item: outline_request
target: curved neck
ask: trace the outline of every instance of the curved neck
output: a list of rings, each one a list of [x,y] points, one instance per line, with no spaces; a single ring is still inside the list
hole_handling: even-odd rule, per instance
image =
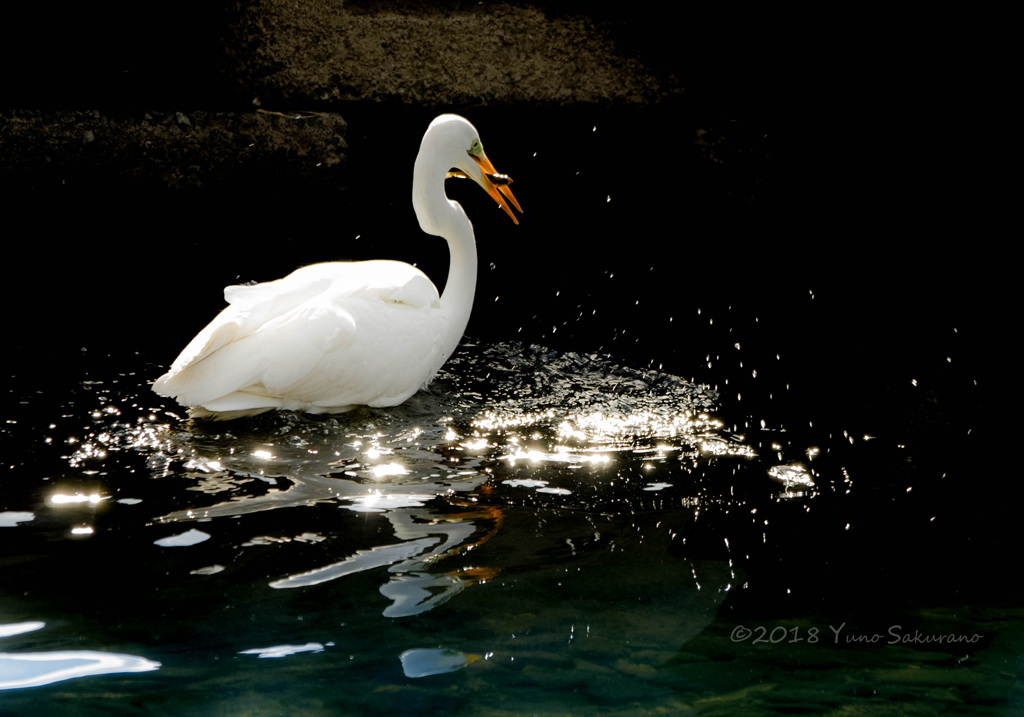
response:
[[[475,294],[478,264],[475,240],[472,226],[462,207],[456,202],[448,199],[444,191],[444,184],[447,173],[450,168],[434,157],[424,157],[422,150],[415,163],[413,187],[413,205],[422,230],[429,234],[442,237],[447,240],[450,254],[450,263],[448,277],[440,301],[441,309],[449,318],[445,342],[447,351],[445,358],[455,349],[461,339],[469,320]]]

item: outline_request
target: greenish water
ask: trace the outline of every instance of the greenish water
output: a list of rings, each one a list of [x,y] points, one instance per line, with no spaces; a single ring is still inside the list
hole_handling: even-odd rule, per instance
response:
[[[401,112],[350,121],[351,185],[343,191],[320,179],[294,189],[257,176],[243,190],[172,195],[98,186],[7,200],[11,227],[35,226],[35,233],[11,235],[23,258],[7,282],[0,437],[0,715],[531,715],[1019,715],[1024,709],[1024,636],[1012,425],[997,420],[985,401],[1009,382],[992,370],[1006,328],[986,326],[1000,306],[989,294],[988,252],[966,245],[951,253],[933,246],[930,236],[976,236],[974,209],[957,218],[933,198],[911,197],[904,172],[867,183],[811,172],[790,183],[775,176],[784,144],[755,122],[710,122],[678,107],[647,112],[487,111],[471,116],[527,213],[517,228],[486,199],[450,181],[478,230],[481,274],[469,336],[432,386],[401,406],[329,418],[276,414],[224,423],[196,423],[152,393],[148,384],[222,304],[223,285],[278,278],[303,262],[398,257],[443,278],[447,260],[440,242],[419,235],[405,191],[392,192],[395,161],[412,160],[425,118]],[[104,218],[102,241],[80,226]]]
[[[996,588],[986,603],[955,581],[974,578],[971,566],[920,552],[926,544],[943,550],[950,506],[927,484],[906,485],[908,458],[884,437],[840,436],[811,444],[811,431],[732,423],[730,402],[717,391],[650,369],[628,369],[604,357],[509,344],[465,345],[430,389],[400,407],[325,418],[278,414],[224,423],[190,422],[151,395],[140,377],[73,376],[74,388],[59,400],[25,391],[5,427],[9,447],[21,446],[4,493],[0,598],[0,710],[5,714],[353,714],[410,710],[423,714],[1014,714],[1021,703],[1021,607]],[[890,543],[888,521],[897,515],[919,535]]]

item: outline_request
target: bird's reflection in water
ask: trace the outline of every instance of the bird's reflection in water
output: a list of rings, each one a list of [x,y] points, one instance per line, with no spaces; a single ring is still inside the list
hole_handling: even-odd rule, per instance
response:
[[[96,412],[94,429],[80,440],[69,460],[76,468],[96,464],[102,447],[103,465],[113,464],[121,453],[145,456],[151,482],[129,481],[108,487],[118,514],[139,503],[148,508],[154,543],[185,523],[198,523],[207,539],[191,555],[210,565],[189,565],[189,574],[243,577],[243,566],[259,563],[257,580],[277,591],[336,590],[342,579],[369,578],[389,603],[381,610],[388,618],[421,614],[512,567],[536,569],[550,556],[547,540],[578,545],[585,538],[546,528],[531,532],[532,547],[524,543],[522,518],[535,514],[539,526],[554,511],[579,515],[634,515],[641,511],[675,510],[683,524],[701,507],[721,500],[728,484],[699,479],[701,464],[749,461],[752,450],[705,412],[714,405],[715,394],[666,374],[622,368],[606,359],[511,345],[463,346],[433,386],[399,407],[356,411],[342,416],[312,417],[288,412],[224,423],[175,420],[164,423],[151,412],[133,422],[127,411]],[[499,534],[512,508],[521,509],[513,535],[501,537],[516,549],[474,551]],[[285,551],[258,553],[273,544]]]
[[[382,481],[372,465],[356,464],[353,460],[342,461],[345,474],[354,474],[367,482],[337,475],[338,461],[305,460],[292,474],[282,474],[280,466],[296,460],[276,445],[264,453],[238,451],[232,456],[194,456],[186,462],[201,482],[209,480],[194,472],[201,464],[232,476],[221,481],[221,486],[233,486],[231,498],[205,507],[193,507],[168,513],[156,519],[160,523],[229,519],[265,511],[332,503],[356,513],[382,513],[390,525],[395,541],[360,549],[342,548],[347,554],[338,561],[271,580],[270,587],[280,589],[307,588],[379,568],[387,568],[387,578],[379,591],[393,603],[382,612],[387,617],[398,617],[418,614],[446,601],[469,586],[494,576],[498,569],[468,564],[446,569],[446,559],[463,554],[489,539],[500,527],[502,506],[477,506],[467,494],[480,488],[489,477],[487,472],[464,469],[444,477],[409,478],[409,471]],[[278,459],[277,470],[260,468],[252,463],[266,460],[271,455]],[[379,445],[366,451],[384,457]],[[264,490],[255,493],[251,483]],[[365,476],[379,477],[368,481]]]
[[[401,617],[419,614],[445,602],[469,586],[493,577],[499,572],[496,568],[469,566],[437,572],[436,566],[447,558],[463,553],[485,542],[500,528],[501,508],[491,506],[467,512],[446,513],[409,509],[389,510],[387,517],[399,542],[358,551],[344,560],[269,583],[272,588],[300,588],[333,580],[361,571],[388,566],[389,580],[380,587],[380,593],[393,602],[383,613],[386,617]]]

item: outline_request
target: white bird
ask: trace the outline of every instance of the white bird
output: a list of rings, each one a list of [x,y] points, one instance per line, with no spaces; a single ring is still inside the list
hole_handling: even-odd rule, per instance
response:
[[[498,174],[485,153],[476,129],[463,117],[448,114],[437,117],[428,127],[414,165],[412,201],[422,231],[447,239],[450,253],[449,276],[442,295],[423,272],[406,263],[388,260],[320,263],[300,268],[282,279],[254,285],[229,286],[224,291],[228,306],[185,347],[167,372],[153,383],[154,392],[178,400],[194,417],[234,418],[275,409],[322,413],[342,412],[361,405],[381,407],[400,404],[428,383],[457,347],[469,320],[476,287],[477,255],[473,228],[460,204],[447,198],[443,187],[447,176],[466,176],[478,183],[518,225],[509,203],[522,213],[507,176]]]

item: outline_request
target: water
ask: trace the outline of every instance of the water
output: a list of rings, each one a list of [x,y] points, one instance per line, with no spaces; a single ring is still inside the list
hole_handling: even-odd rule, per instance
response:
[[[900,599],[900,576],[887,586],[890,598],[868,609],[834,593],[836,585],[877,579],[870,570],[892,570],[891,557],[875,553],[851,575],[850,537],[864,529],[856,494],[869,467],[891,470],[878,439],[843,437],[826,446],[806,446],[800,433],[759,427],[739,433],[726,424],[720,393],[655,370],[626,368],[598,355],[555,352],[535,345],[467,343],[431,388],[401,407],[322,418],[279,413],[227,423],[187,422],[135,376],[111,381],[88,376],[46,412],[56,417],[45,429],[10,418],[6,434],[29,449],[5,489],[2,678],[5,702],[15,713],[34,704],[87,713],[112,694],[126,712],[290,714],[412,708],[450,713],[683,710],[821,710],[850,702],[985,706],[996,715],[1014,690],[1014,614],[939,600],[920,607]],[[870,501],[899,501],[909,520],[916,509],[905,489],[874,485]],[[888,641],[912,635],[954,635],[970,643],[890,645]],[[47,400],[29,392],[18,405],[29,415]],[[878,537],[853,538],[853,550],[871,550]],[[874,506],[871,520],[891,513],[892,506]],[[834,550],[840,564],[817,561]]]
[[[275,414],[229,422],[194,422],[147,387],[216,305],[226,282],[283,275],[280,256],[261,264],[242,240],[187,240],[189,222],[212,200],[196,197],[142,243],[124,228],[112,233],[112,247],[81,246],[51,266],[57,286],[11,318],[18,351],[7,355],[0,534],[0,714],[506,714],[1016,714],[1022,705],[1021,606],[1011,502],[990,459],[999,442],[981,409],[988,349],[973,286],[935,289],[920,275],[847,254],[843,264],[794,259],[763,240],[766,214],[696,159],[678,137],[665,146],[684,176],[707,168],[710,185],[640,188],[617,155],[634,126],[566,120],[556,142],[533,133],[513,143],[495,115],[497,141],[485,138],[498,168],[511,174],[527,214],[520,228],[507,226],[466,195],[481,241],[481,285],[468,338],[429,389],[400,406],[327,417]],[[367,256],[413,256],[434,276],[439,274],[430,239],[395,246],[373,236],[393,205],[352,189],[366,206],[343,220],[352,237],[294,243],[295,263],[343,250]],[[587,244],[590,236],[658,236],[666,206],[686,226],[657,243]],[[149,272],[123,271],[106,259],[131,247]],[[240,217],[242,238],[268,220],[256,211],[248,221],[229,204],[218,216]],[[266,231],[297,236],[292,213]],[[567,231],[565,206],[581,224]],[[187,290],[179,268],[192,268]]]

